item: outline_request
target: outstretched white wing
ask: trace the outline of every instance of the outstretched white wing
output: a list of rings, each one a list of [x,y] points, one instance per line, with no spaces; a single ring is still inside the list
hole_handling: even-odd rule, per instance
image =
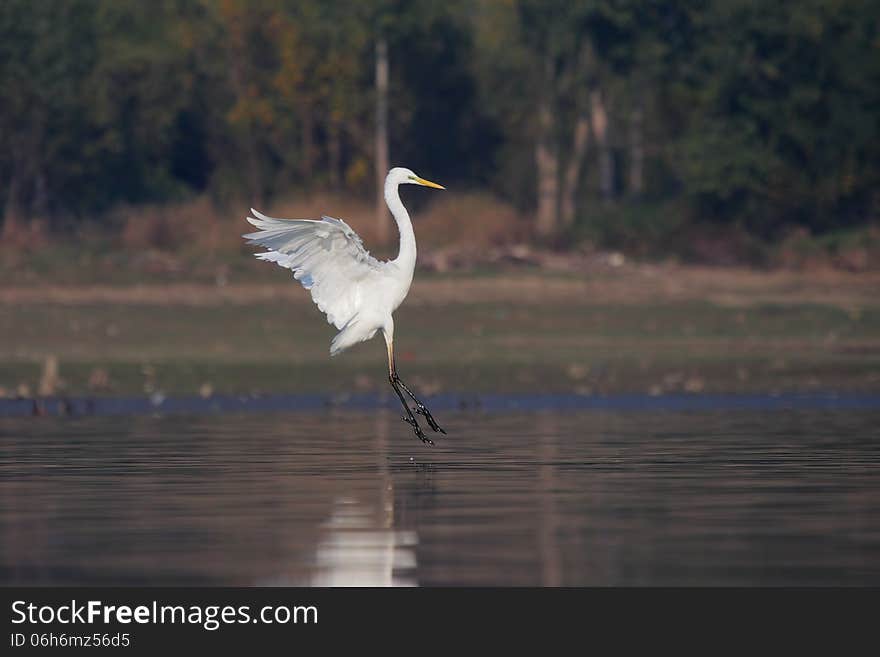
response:
[[[341,329],[358,313],[363,283],[381,271],[381,264],[364,249],[361,239],[344,221],[326,216],[319,220],[293,220],[268,217],[251,208],[254,217],[246,217],[259,231],[243,235],[249,242],[263,246],[268,250],[255,256],[294,271],[294,277],[308,290],[319,309],[327,315],[328,322]]]

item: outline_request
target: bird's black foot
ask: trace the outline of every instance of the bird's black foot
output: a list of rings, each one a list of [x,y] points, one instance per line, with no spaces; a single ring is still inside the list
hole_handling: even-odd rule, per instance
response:
[[[415,419],[407,416],[402,416],[401,420],[403,420],[412,427],[416,436],[424,443],[433,446],[434,442],[429,438],[425,435],[418,423]]]
[[[395,373],[392,377],[392,385],[397,384],[403,389],[416,405],[416,414],[422,415],[426,420],[433,431],[441,433],[445,435],[446,431],[439,426],[429,410],[421,401],[406,385]]]
[[[421,402],[417,402],[417,406],[416,413],[424,416],[430,427],[433,431],[441,433],[445,435],[446,431],[437,423],[428,409]]]
[[[388,377],[391,385],[398,397],[406,414],[402,419],[410,425],[418,438],[425,444],[434,445],[433,440],[427,438],[418,423],[415,416],[412,412],[401,390],[402,387],[417,405],[416,413],[424,416],[428,422],[430,427],[436,432],[440,432],[445,434],[445,432],[436,422],[428,410],[415,396],[398,377],[393,370]]]

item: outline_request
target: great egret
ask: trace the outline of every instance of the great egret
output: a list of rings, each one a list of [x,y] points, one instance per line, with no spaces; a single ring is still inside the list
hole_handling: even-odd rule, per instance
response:
[[[387,346],[389,380],[406,413],[402,419],[408,423],[422,442],[433,445],[433,441],[425,436],[405,398],[403,392],[411,397],[416,407],[416,413],[423,416],[434,432],[446,433],[437,423],[428,409],[401,380],[395,367],[393,346],[394,324],[392,315],[406,297],[412,281],[416,260],[416,241],[410,217],[399,196],[399,184],[414,184],[445,190],[441,185],[421,178],[409,169],[397,167],[389,171],[384,184],[384,198],[398,226],[400,237],[399,255],[396,259],[383,262],[372,257],[364,248],[361,238],[342,220],[323,215],[321,220],[287,219],[268,217],[253,209],[247,219],[259,231],[243,235],[250,243],[264,246],[268,250],[255,256],[294,271],[294,276],[311,294],[313,301],[339,331],[331,342],[330,353],[332,357],[353,345],[370,339],[381,329]]]

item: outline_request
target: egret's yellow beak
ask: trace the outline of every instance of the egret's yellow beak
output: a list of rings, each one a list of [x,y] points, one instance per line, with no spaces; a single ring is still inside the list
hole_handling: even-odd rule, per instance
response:
[[[436,183],[419,177],[415,177],[414,179],[416,183],[425,186],[438,189],[444,190],[446,188]]]

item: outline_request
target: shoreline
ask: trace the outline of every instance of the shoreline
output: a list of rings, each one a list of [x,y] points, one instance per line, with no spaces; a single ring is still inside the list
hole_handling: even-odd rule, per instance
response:
[[[742,410],[765,411],[821,410],[830,411],[859,410],[880,410],[880,393],[839,393],[826,391],[811,393],[786,392],[773,394],[644,394],[630,393],[602,395],[556,394],[482,394],[446,393],[425,398],[436,411],[447,412],[505,413],[608,411],[619,412],[702,412]],[[206,415],[220,413],[249,413],[350,412],[388,409],[397,413],[396,401],[386,394],[360,394],[342,395],[320,394],[275,395],[234,395],[166,397],[162,395],[134,397],[57,397],[18,399],[0,399],[0,417],[95,417],[141,415]]]

